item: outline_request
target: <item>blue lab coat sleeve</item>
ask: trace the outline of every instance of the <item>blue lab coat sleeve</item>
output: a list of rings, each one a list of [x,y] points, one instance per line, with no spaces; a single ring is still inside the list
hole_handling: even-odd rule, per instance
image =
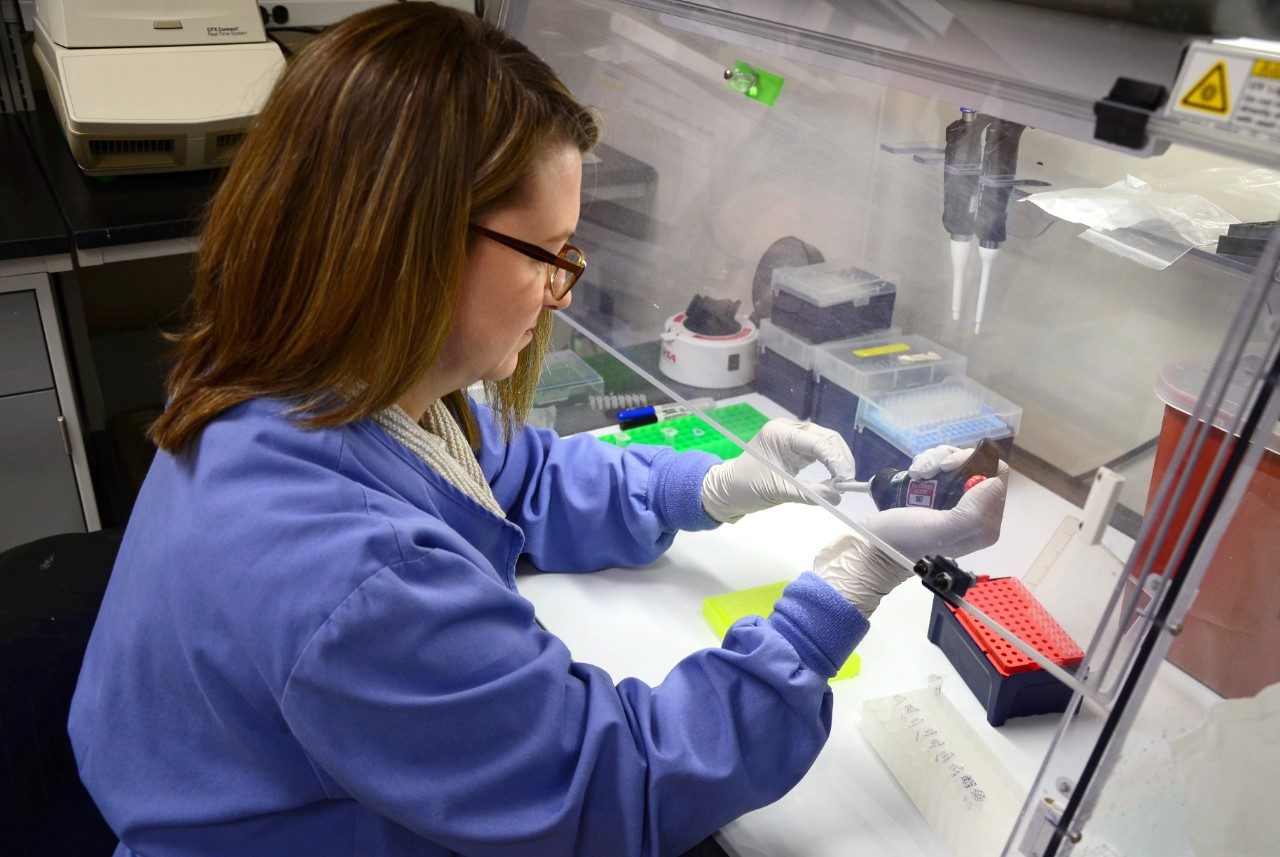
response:
[[[669,547],[676,531],[711,529],[719,524],[706,513],[701,503],[701,484],[708,469],[720,460],[701,452],[677,452],[666,447],[638,446],[622,449],[587,435],[560,438],[553,431],[522,428],[506,443],[488,407],[475,408],[482,433],[481,466],[509,520],[521,528],[525,537],[524,552],[538,568],[554,571],[592,571],[608,567],[644,565],[652,561]]]
[[[654,687],[629,678],[616,684],[599,668],[573,661],[564,644],[537,625],[532,606],[514,587],[514,569],[525,540],[520,528],[473,501],[369,420],[316,431],[296,426],[286,401],[253,400],[219,415],[184,456],[158,453],[135,506],[83,663],[68,728],[82,779],[122,842],[119,855],[381,857],[675,855],[729,820],[780,797],[807,771],[828,736],[832,702],[827,680],[868,628],[863,616],[810,572],[789,586],[770,617],[743,619],[728,631],[721,647],[691,654]],[[618,544],[576,555],[581,562],[613,552],[640,556],[670,535],[668,501],[620,488],[627,478],[647,482],[670,452],[596,453],[596,447],[525,434],[518,457],[504,462],[539,480],[547,466],[564,467],[569,481],[583,480],[577,462],[611,470],[594,486],[514,491],[497,479],[509,501],[582,511],[562,535],[568,544],[611,539]]]
[[[280,705],[286,721],[335,798],[350,796],[378,814],[448,849],[475,857],[550,855],[675,855],[744,812],[768,804],[786,793],[810,766],[830,732],[832,699],[827,681],[868,628],[861,614],[810,572],[789,586],[770,619],[746,618],[729,629],[721,648],[700,651],[679,662],[661,684],[651,687],[631,678],[616,685],[602,669],[572,661],[564,644],[535,625],[531,604],[456,553],[436,548],[380,569],[348,596],[313,635],[290,673]]]

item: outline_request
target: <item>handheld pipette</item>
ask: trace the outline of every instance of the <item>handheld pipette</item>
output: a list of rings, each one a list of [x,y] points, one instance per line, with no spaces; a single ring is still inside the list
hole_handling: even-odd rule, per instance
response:
[[[943,510],[953,508],[968,490],[985,480],[997,476],[1000,457],[998,446],[991,439],[983,438],[965,463],[954,471],[939,473],[930,479],[912,479],[907,471],[898,471],[891,467],[880,470],[868,481],[860,481],[830,479],[823,483],[842,493],[868,493],[879,510],[907,507]]]

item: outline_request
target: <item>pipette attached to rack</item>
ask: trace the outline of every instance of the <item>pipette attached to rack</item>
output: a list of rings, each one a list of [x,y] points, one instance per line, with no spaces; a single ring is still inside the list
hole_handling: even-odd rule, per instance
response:
[[[975,229],[974,220],[978,194],[978,180],[981,169],[982,140],[983,132],[991,117],[978,114],[971,108],[961,107],[961,118],[948,125],[945,132],[943,187],[944,195],[942,222],[950,236],[950,253],[952,265],[952,282],[951,305],[953,320],[959,321],[963,300],[963,281]]]
[[[998,251],[1007,238],[1006,227],[1008,205],[1014,188],[1019,142],[1025,126],[993,117],[984,132],[982,165],[975,219],[976,236],[979,242],[980,280],[974,327],[975,334],[980,331],[991,274]]]
[[[1025,126],[976,112],[963,106],[960,118],[947,126],[944,154],[944,193],[943,224],[950,236],[950,254],[952,269],[951,306],[953,321],[959,321],[963,302],[964,277],[972,240],[976,236],[979,245],[980,277],[974,324],[974,334],[980,332],[993,267],[1001,245],[1005,242],[1007,210],[1014,186],[1020,138]]]

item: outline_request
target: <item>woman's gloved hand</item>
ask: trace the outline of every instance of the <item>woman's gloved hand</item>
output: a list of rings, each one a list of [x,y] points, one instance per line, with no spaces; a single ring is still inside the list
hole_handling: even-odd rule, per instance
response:
[[[746,514],[786,502],[813,503],[796,486],[771,470],[752,455],[745,454],[712,467],[707,473],[702,484],[701,495],[703,506],[710,516],[721,522],[734,522]],[[820,461],[837,480],[853,480],[855,469],[853,455],[843,438],[835,432],[810,423],[781,419],[768,421],[749,443],[748,448],[792,476],[814,461]],[[828,485],[806,482],[806,486],[832,504],[838,504],[841,498],[838,492]]]
[[[966,492],[956,506],[949,510],[914,508],[888,509],[861,523],[866,530],[913,561],[928,555],[960,556],[992,545],[999,538],[1007,490],[1008,466],[1001,461],[996,477],[987,479]],[[815,558],[814,571],[868,617],[878,606],[882,597],[903,581],[913,576],[912,570],[899,564],[878,548],[856,535],[846,535],[826,546]],[[912,465],[913,477],[930,478],[939,472],[953,470],[964,464],[968,455],[956,455],[953,449],[935,455],[916,472],[916,466],[927,453],[922,454]]]

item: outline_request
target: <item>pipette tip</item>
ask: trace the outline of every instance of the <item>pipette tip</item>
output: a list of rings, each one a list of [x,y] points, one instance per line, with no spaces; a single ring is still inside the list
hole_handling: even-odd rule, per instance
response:
[[[823,483],[841,493],[868,493],[870,489],[870,483],[866,481],[846,480],[841,480],[834,478],[830,478]]]

